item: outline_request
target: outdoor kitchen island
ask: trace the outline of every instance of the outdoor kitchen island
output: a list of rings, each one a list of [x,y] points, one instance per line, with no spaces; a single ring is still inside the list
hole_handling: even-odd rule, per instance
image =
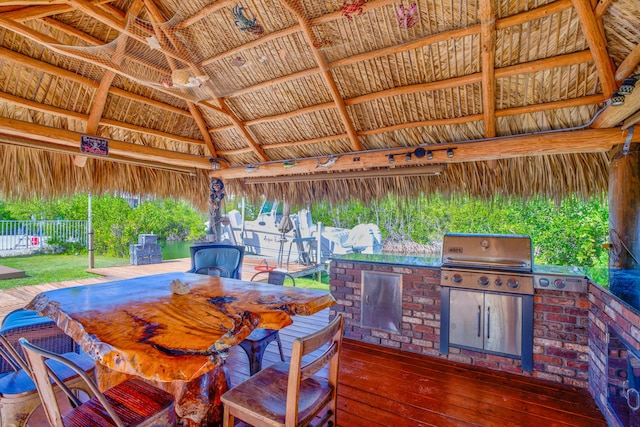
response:
[[[527,376],[575,387],[587,389],[611,426],[624,426],[608,404],[608,390],[628,397],[623,381],[617,382],[608,378],[609,354],[607,335],[613,332],[622,337],[631,348],[629,354],[640,349],[640,316],[607,290],[589,281],[586,293],[554,288],[542,289],[537,286],[533,291],[533,310],[528,315],[532,316],[532,370],[523,369],[521,356],[507,355],[462,346],[450,345],[447,353],[441,352],[441,314],[443,290],[441,286],[442,260],[438,257],[390,255],[349,254],[332,260],[330,265],[331,291],[337,302],[331,309],[331,315],[343,312],[345,319],[345,338],[449,360],[470,365]]]

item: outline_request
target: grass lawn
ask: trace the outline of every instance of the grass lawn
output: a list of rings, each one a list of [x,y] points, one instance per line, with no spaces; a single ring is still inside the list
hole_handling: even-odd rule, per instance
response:
[[[86,272],[88,268],[88,256],[84,255],[40,255],[4,258],[0,258],[0,265],[25,271],[26,278],[0,280],[0,290],[24,286],[96,277],[97,275]],[[295,278],[295,287],[318,289],[329,291],[329,276],[323,272],[321,283],[317,281],[317,275]],[[114,258],[95,256],[95,268],[129,265],[129,258]],[[291,286],[291,279],[286,279],[284,285]]]
[[[96,274],[87,273],[88,265],[88,257],[85,253],[84,255],[40,255],[5,258],[0,258],[0,265],[15,268],[25,271],[26,277],[23,278],[0,280],[0,289],[7,289],[16,287],[70,280],[98,277]],[[95,258],[95,267],[109,267],[129,264],[130,260],[127,258],[112,258],[97,256]]]

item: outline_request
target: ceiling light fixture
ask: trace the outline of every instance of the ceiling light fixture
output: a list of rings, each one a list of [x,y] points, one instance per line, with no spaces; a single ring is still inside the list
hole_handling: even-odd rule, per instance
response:
[[[406,153],[405,158],[405,162],[411,162],[412,158],[412,154],[413,153],[410,152]]]
[[[635,87],[635,85],[638,80],[638,79],[635,75],[625,79],[619,88],[617,92],[618,94],[627,95],[632,93]]]
[[[420,147],[419,147],[414,151],[413,155],[414,154],[416,158],[420,158],[424,157],[426,152],[424,148]]]
[[[256,165],[248,165],[245,169],[245,171],[250,173],[253,172],[257,171],[260,168]]]
[[[618,92],[614,92],[611,97],[611,106],[620,106],[624,105],[625,99],[625,95]]]
[[[389,155],[387,156],[388,158],[388,162],[389,164],[393,164],[394,162],[394,155]]]
[[[287,160],[283,162],[283,166],[286,168],[289,168],[294,166],[298,163],[294,160]]]
[[[448,159],[449,158],[453,158],[454,156],[454,152],[452,148],[448,148],[446,151]]]
[[[433,152],[431,150],[427,150],[429,151],[426,151],[426,156],[428,160],[432,160],[433,158]]]

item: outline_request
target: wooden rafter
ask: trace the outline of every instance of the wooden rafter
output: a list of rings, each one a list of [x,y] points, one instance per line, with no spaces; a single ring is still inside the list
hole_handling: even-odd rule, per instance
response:
[[[481,30],[481,25],[475,25],[464,28],[447,31],[431,35],[398,45],[346,57],[329,63],[331,69],[412,50],[429,45],[479,34]],[[522,24],[557,13],[572,7],[571,0],[558,0],[552,3],[512,16],[496,20],[496,29],[498,30]],[[320,72],[320,67],[305,70],[234,91],[226,95],[227,98],[238,96],[267,87],[306,77]],[[258,45],[272,39],[276,32],[235,48],[232,52],[239,52]],[[340,14],[332,13],[327,15],[323,22],[343,18]],[[282,35],[287,34],[290,29],[300,30],[300,26],[297,24],[282,31]],[[208,64],[217,59],[225,57],[225,53],[202,62]],[[366,6],[371,8],[377,4],[370,2]],[[312,24],[316,23],[315,19]]]
[[[4,144],[13,145],[47,151],[71,155],[75,157],[74,161],[78,158],[84,159],[84,162],[90,158],[94,157],[103,160],[119,163],[131,164],[137,166],[147,167],[155,169],[162,169],[176,172],[192,174],[196,172],[196,168],[185,166],[172,165],[165,163],[152,161],[141,159],[133,159],[123,156],[115,154],[111,154],[107,157],[102,157],[85,154],[78,154],[78,148],[51,142],[46,142],[20,137],[10,136],[0,133],[0,144]]]
[[[337,109],[347,133],[353,150],[358,151],[362,150],[363,148],[359,140],[352,120],[350,117],[345,104],[338,88],[327,61],[319,49],[315,48],[316,41],[315,36],[306,16],[305,16],[299,0],[280,0],[296,17],[303,30],[303,33],[308,44],[321,71],[322,76],[332,96],[335,106]]]
[[[528,114],[545,111],[589,105],[599,104],[605,101],[604,96],[600,94],[578,98],[552,102],[505,109],[496,111],[496,117],[504,117],[514,115]],[[466,116],[443,119],[426,120],[414,122],[410,122],[357,132],[359,136],[376,135],[395,131],[420,127],[453,125],[466,123],[483,120],[483,115],[478,114]],[[287,142],[271,144],[263,146],[265,150],[308,145],[313,144],[338,140],[347,138],[347,133],[299,141]],[[217,152],[221,155],[237,155],[246,152],[245,148],[236,150],[224,150]]]
[[[640,62],[640,44],[633,49],[620,65],[616,71],[615,76],[616,81],[620,82],[627,77],[634,71],[636,67]]]
[[[492,138],[496,136],[495,120],[495,49],[496,41],[494,0],[480,0],[481,38],[481,60],[482,82],[482,101],[484,118],[485,134],[485,138]]]
[[[603,92],[607,97],[617,90],[617,86],[614,76],[613,67],[607,51],[607,43],[604,34],[592,8],[589,0],[573,0],[574,7],[582,26],[582,28],[592,53],[596,68],[602,85]]]
[[[209,170],[211,166],[208,158],[189,154],[118,141],[109,140],[109,153],[133,160],[147,160],[170,165],[175,165]],[[18,120],[4,118],[0,118],[0,133],[17,137],[28,135],[33,139],[43,142],[49,142],[74,147],[79,151],[80,139],[82,134],[62,129],[44,126]]]
[[[86,122],[89,120],[89,115],[39,103],[2,92],[0,92],[0,99],[22,107],[68,119]],[[100,122],[101,125],[127,130],[162,138],[171,139],[181,143],[200,145],[205,143],[201,140],[188,138],[173,134],[117,121],[109,119],[102,118]]]
[[[625,96],[624,104],[620,106],[608,106],[606,110],[596,118],[592,126],[594,128],[610,128],[620,124],[637,111],[640,110],[640,89],[636,88],[632,93]]]
[[[268,157],[246,128],[244,124],[228,107],[222,98],[217,97],[212,87],[210,82],[206,82],[202,85],[209,93],[211,97],[217,101],[221,108],[243,136],[251,148],[261,161],[267,161]],[[217,157],[214,145],[204,119],[195,104],[188,103],[189,108],[198,124],[198,126],[204,134],[205,139],[213,157]],[[165,32],[164,35],[178,51],[185,51],[182,58],[187,58],[186,62],[195,74],[195,75],[204,74],[197,64],[189,58],[186,49],[182,46],[180,41],[172,37],[172,35]],[[151,0],[144,0],[147,9],[156,22],[164,22],[164,19],[155,5]]]

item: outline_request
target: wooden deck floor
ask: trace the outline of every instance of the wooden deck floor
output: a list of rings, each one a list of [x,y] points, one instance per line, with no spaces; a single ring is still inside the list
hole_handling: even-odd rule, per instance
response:
[[[472,367],[439,359],[372,345],[345,339],[339,373],[338,425],[345,427],[386,427],[433,426],[438,427],[457,426],[578,427],[606,427],[604,418],[586,391],[517,375]],[[40,285],[0,291],[0,319],[8,311],[7,306],[23,306],[38,292],[65,286],[94,283],[123,278],[123,271],[114,271],[102,278],[54,284]],[[294,324],[280,331],[286,356],[290,354],[292,342],[295,337],[306,335],[324,326],[328,321],[328,309],[312,316],[294,316]],[[249,376],[247,357],[239,347],[234,347],[226,362],[233,386]],[[279,361],[276,343],[272,343],[265,354],[263,366]],[[157,266],[139,275],[161,273]],[[184,266],[177,262],[178,271],[185,271]]]
[[[602,427],[608,425],[587,391],[517,375],[472,367],[435,358],[344,339],[339,375],[338,424],[345,427],[365,426],[370,427],[430,426],[439,427],[456,426],[563,427]],[[292,338],[313,332],[329,322],[326,310],[313,316],[294,316],[294,324],[280,332],[286,354],[290,354]],[[247,357],[241,349],[234,348],[227,362],[233,386],[248,377]],[[271,343],[265,355],[263,366],[279,361],[276,343]]]

